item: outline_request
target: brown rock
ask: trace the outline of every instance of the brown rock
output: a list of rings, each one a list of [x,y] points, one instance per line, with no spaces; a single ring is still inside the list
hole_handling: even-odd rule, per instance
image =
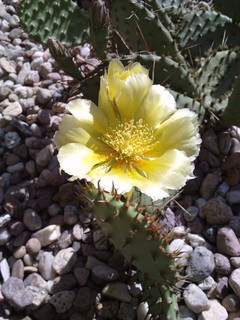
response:
[[[219,252],[235,257],[240,256],[240,245],[239,241],[234,232],[231,228],[227,227],[223,227],[218,230],[216,242],[217,246],[218,253]]]

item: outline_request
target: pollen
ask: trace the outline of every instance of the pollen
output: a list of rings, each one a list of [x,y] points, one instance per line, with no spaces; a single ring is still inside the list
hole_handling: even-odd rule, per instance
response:
[[[119,122],[113,127],[109,127],[107,132],[103,135],[102,140],[113,149],[113,154],[116,160],[123,161],[127,162],[136,161],[144,155],[144,153],[152,149],[151,145],[155,142],[154,131],[146,124],[144,124],[141,118],[138,122],[132,120],[128,122]]]

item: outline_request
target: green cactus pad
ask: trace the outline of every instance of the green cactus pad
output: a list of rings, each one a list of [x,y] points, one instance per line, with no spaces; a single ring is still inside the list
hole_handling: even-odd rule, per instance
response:
[[[55,0],[50,1],[44,0],[21,0],[18,10],[18,14],[22,25],[32,38],[42,43],[46,44],[49,37],[51,36],[56,38],[68,47],[83,43],[88,39],[88,20],[81,9],[73,1],[65,0]]]
[[[185,66],[185,61],[178,48],[170,32],[163,24],[158,17],[158,15],[148,6],[144,4],[144,1],[138,2],[131,0],[125,1],[111,1],[110,14],[111,24],[113,28],[113,31],[117,32],[121,38],[122,38],[126,45],[132,52],[147,51],[161,55],[171,55],[177,61],[181,63]],[[165,14],[162,10],[161,15]],[[157,40],[155,39],[157,34]],[[167,20],[166,16],[165,23]]]
[[[112,194],[104,192],[100,187],[96,188],[92,185],[87,185],[82,189],[86,198],[90,203],[98,224],[104,234],[114,245],[117,250],[122,253],[127,261],[137,267],[138,271],[140,271],[145,281],[150,285],[151,289],[145,298],[149,306],[149,312],[154,319],[165,319],[174,320],[178,319],[178,307],[174,290],[178,277],[178,273],[175,266],[174,259],[178,254],[178,252],[169,253],[168,241],[171,240],[171,235],[162,235],[161,229],[154,224],[155,217],[151,216],[146,212],[145,208],[141,208],[137,202],[128,201],[122,202],[119,196],[113,188]]]
[[[238,77],[235,81],[234,85],[233,90],[228,100],[228,103],[223,113],[222,118],[226,125],[233,125],[240,126],[240,109],[239,102],[240,82],[240,76],[238,76]]]
[[[196,82],[198,86],[200,92],[205,95],[210,93],[215,98],[219,98],[224,95],[227,95],[228,92],[231,91],[234,81],[235,77],[239,72],[240,68],[240,53],[233,50],[225,50],[223,51],[215,52],[203,61],[202,66],[197,72]]]
[[[199,53],[199,46],[202,51],[201,45],[202,47],[203,45],[205,50],[206,46],[211,47],[217,39],[213,36],[211,40],[211,34],[213,34],[219,27],[223,27],[227,24],[231,24],[231,19],[214,11],[199,10],[197,11],[189,12],[184,16],[180,27],[177,34],[179,38],[181,48],[195,46],[197,43],[198,47],[197,49]],[[220,36],[221,40],[223,39],[224,31]],[[210,40],[206,43],[207,36]]]

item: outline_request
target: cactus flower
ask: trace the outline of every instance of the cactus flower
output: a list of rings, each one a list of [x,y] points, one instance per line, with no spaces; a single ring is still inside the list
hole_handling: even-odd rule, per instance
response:
[[[148,75],[148,71],[137,62],[124,67],[119,60],[112,60],[109,65],[108,72],[101,78],[98,108],[93,102],[83,99],[76,99],[68,103],[67,108],[70,114],[64,115],[58,131],[55,135],[54,140],[59,151],[58,158],[62,170],[71,175],[73,180],[79,178],[85,178],[95,183],[101,180],[101,186],[107,191],[111,191],[113,183],[119,193],[128,193],[135,186],[155,200],[169,196],[169,190],[178,190],[184,186],[187,180],[193,177],[193,162],[198,154],[201,140],[198,131],[198,123],[196,114],[187,109],[177,109],[175,101],[169,91],[160,85],[154,85]]]

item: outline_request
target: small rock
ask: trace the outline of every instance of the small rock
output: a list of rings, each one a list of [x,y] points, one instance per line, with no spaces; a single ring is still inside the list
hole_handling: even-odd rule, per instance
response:
[[[19,279],[14,277],[10,277],[7,281],[2,284],[1,290],[4,297],[10,305],[18,310],[22,310],[32,305],[33,297],[31,293],[25,289],[23,281]]]
[[[204,238],[200,235],[189,233],[186,235],[186,239],[189,243],[191,247],[195,248],[199,246],[206,246],[206,242]]]
[[[234,232],[231,228],[227,227],[223,227],[218,230],[216,242],[217,242],[217,249],[219,253],[222,253],[231,256],[240,256],[240,245],[239,241]]]
[[[23,280],[24,276],[24,265],[21,259],[19,259],[17,260],[13,263],[11,275],[13,277],[15,277],[19,279]]]
[[[188,308],[184,305],[180,305],[179,307],[180,319],[183,320],[195,320],[196,318],[196,316],[194,312],[193,312]]]
[[[240,320],[240,311],[232,313],[229,313],[227,320]]]
[[[53,267],[56,272],[60,275],[65,274],[71,271],[73,268],[77,260],[77,255],[73,248],[68,248],[66,249],[60,250],[55,257],[53,263]]]
[[[185,289],[183,293],[183,296],[185,303],[189,309],[195,313],[199,313],[205,310],[208,310],[210,307],[208,299],[206,295],[198,286],[194,284],[189,284]]]
[[[39,166],[43,167],[47,166],[50,162],[52,158],[54,150],[54,148],[52,144],[48,145],[41,150],[39,152],[36,157],[36,162]]]
[[[15,67],[15,66],[11,61],[4,57],[0,58],[0,67],[8,73],[14,73],[16,72]]]
[[[11,236],[11,233],[7,227],[2,227],[4,228],[0,228],[0,246],[2,246],[6,244],[11,238],[12,234]]]
[[[52,296],[49,301],[49,303],[53,305],[55,308],[57,313],[63,313],[70,309],[72,307],[75,296],[76,298],[74,291],[60,291]]]
[[[26,245],[26,249],[29,254],[34,255],[38,254],[41,249],[41,245],[40,241],[36,238],[31,238],[27,241]]]
[[[100,229],[96,229],[98,230],[94,230],[93,235],[93,239],[95,247],[98,250],[108,250],[108,244],[103,233]]]
[[[99,316],[104,319],[116,319],[116,316],[119,320],[120,319],[118,315],[119,306],[119,302],[115,300],[110,300],[110,299],[107,301],[100,301],[100,302],[96,304],[96,311]],[[126,320],[126,318],[124,319]]]
[[[104,287],[102,290],[102,294],[105,296],[116,299],[120,301],[126,302],[130,302],[131,300],[131,296],[129,293],[129,291],[127,285],[123,283],[119,282],[114,282],[116,283],[110,283],[105,286]]]
[[[11,221],[11,215],[7,213],[3,214],[0,216],[0,227],[2,227],[6,225],[7,223]],[[1,200],[0,202],[1,204]]]
[[[233,217],[232,217],[229,223],[229,227],[233,230],[237,237],[240,237],[240,218],[239,216],[235,216]]]
[[[221,299],[222,300],[229,292],[228,277],[223,277],[221,278],[220,278],[217,284],[215,290],[214,288],[213,297],[219,299]],[[211,294],[210,295],[211,297]]]
[[[69,273],[69,274],[62,275],[55,278],[53,279],[55,280],[50,280],[48,281],[48,285],[49,287],[49,283],[52,282],[49,292],[52,294],[54,294],[61,291],[67,290],[71,290],[77,286],[77,281],[73,274]]]
[[[38,266],[40,273],[44,280],[48,280],[53,279],[57,276],[57,274],[53,267],[54,255],[50,252],[44,251],[46,252],[41,252],[38,257],[39,264],[38,265]]]
[[[69,225],[75,225],[77,223],[78,219],[78,208],[76,206],[72,205],[66,205],[64,209],[64,222]]]
[[[210,199],[213,195],[220,181],[218,172],[216,173],[210,173],[206,175],[201,184],[200,189],[200,195],[205,199]]]
[[[75,268],[74,269],[74,274],[80,287],[85,286],[88,280],[90,275],[90,271],[83,267],[77,267]]]
[[[78,290],[77,296],[73,304],[74,309],[82,313],[87,312],[91,306],[95,304],[97,292],[94,290],[88,287],[83,287]]]
[[[47,290],[44,289],[37,286],[30,286],[32,285],[28,286],[27,285],[26,289],[33,297],[31,308],[31,310],[38,308],[41,305],[49,299],[49,296]]]
[[[194,206],[191,206],[187,208],[183,213],[184,217],[186,221],[192,221],[197,217],[199,213],[199,209],[198,208]]]
[[[111,268],[104,264],[100,264],[102,265],[98,265],[92,268],[92,278],[94,282],[101,285],[105,283],[114,281],[118,280],[119,276],[119,273],[115,270]]]
[[[226,199],[230,204],[231,205],[235,204],[240,203],[240,191],[238,190],[231,190],[233,191],[229,191],[226,195]]]
[[[30,274],[24,279],[24,283],[25,287],[30,286],[35,286],[46,289],[46,282],[38,273],[34,272]]]
[[[5,259],[1,260],[0,265],[0,270],[2,278],[4,282],[8,280],[10,276],[10,269],[7,259],[3,258]]]
[[[227,155],[229,153],[231,146],[231,136],[229,132],[226,131],[224,132],[219,133],[218,138],[219,136],[219,142],[218,140],[219,145],[219,149],[222,154]]]
[[[32,234],[33,239],[34,238],[37,238],[40,242],[41,243],[41,247],[44,247],[50,244],[55,241],[61,236],[61,232],[60,227],[59,225],[50,225]]]
[[[238,268],[234,270],[231,274],[229,278],[229,284],[237,296],[240,297],[240,268]]]
[[[235,294],[228,294],[222,301],[222,306],[229,312],[235,312],[239,310],[240,308],[240,301],[239,297]]]
[[[7,132],[4,138],[4,143],[5,141],[6,146],[8,149],[12,149],[19,145],[21,143],[21,139],[18,133],[13,131],[11,132]]]
[[[41,105],[45,105],[49,103],[52,98],[53,94],[52,91],[49,90],[44,88],[39,88],[37,92],[37,98],[38,100]]]
[[[231,273],[232,269],[229,259],[225,256],[219,253],[215,253],[214,256],[215,270],[218,274],[223,275],[229,275]]]
[[[230,261],[233,267],[236,268],[240,268],[240,257],[230,257]]]
[[[202,280],[210,275],[213,271],[215,266],[214,264],[214,260],[213,253],[205,247],[204,246],[200,246],[196,248],[195,248],[192,253],[190,259],[190,265],[186,268],[186,273],[191,280],[194,281],[198,281]]]
[[[33,209],[29,208],[24,211],[23,220],[24,225],[25,225],[28,230],[35,231],[41,228],[42,224],[42,223],[41,219],[38,213]]]
[[[208,224],[212,225],[217,224],[227,224],[233,216],[233,214],[231,208],[222,201],[220,197],[216,197],[218,198],[213,198],[209,200],[203,208],[202,213],[206,219]]]
[[[49,111],[45,109],[40,109],[38,112],[38,118],[39,122],[43,125],[47,125],[49,124],[51,119],[51,115]]]
[[[32,86],[33,85],[39,82],[40,80],[39,73],[37,71],[33,70],[29,71],[26,75],[24,80],[24,84]]]
[[[210,276],[209,276],[205,278],[199,282],[198,283],[198,287],[204,291],[206,290],[210,290],[213,286],[215,283],[214,279]]]
[[[198,319],[199,320],[227,320],[228,318],[228,314],[226,310],[218,301],[218,300],[213,299],[215,300],[209,300],[209,307],[211,307],[207,310],[202,312]]]

